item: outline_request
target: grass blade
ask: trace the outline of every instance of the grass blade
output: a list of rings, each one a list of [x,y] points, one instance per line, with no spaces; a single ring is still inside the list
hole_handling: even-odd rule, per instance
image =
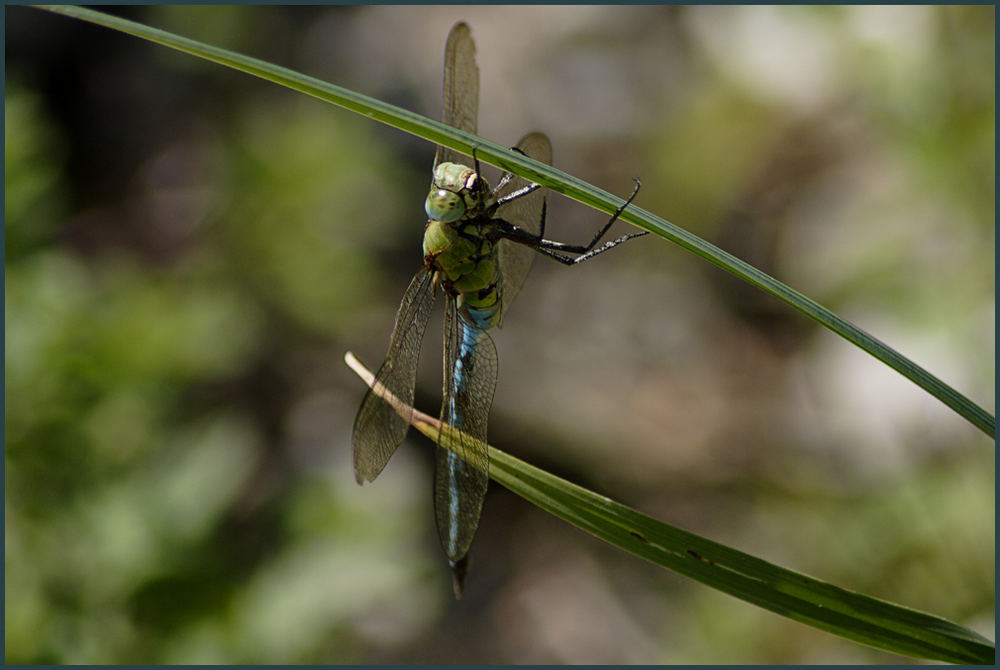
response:
[[[657,520],[530,465],[490,446],[490,475],[497,483],[575,526],[633,554],[740,599],[802,623],[863,644],[910,657],[964,664],[994,664],[995,647],[989,640],[968,629],[941,618],[850,591],[776,565]],[[448,447],[452,429],[441,427],[438,419],[414,410],[411,424],[435,442],[441,430],[442,446]],[[375,380],[372,374],[348,351],[344,360],[370,387]],[[396,408],[400,404],[394,397],[386,398]],[[375,388],[376,393],[387,397],[385,389]]]

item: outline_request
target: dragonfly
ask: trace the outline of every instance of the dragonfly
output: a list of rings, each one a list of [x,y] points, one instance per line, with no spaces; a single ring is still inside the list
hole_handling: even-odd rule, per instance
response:
[[[385,389],[400,401],[402,416],[384,397],[369,387],[354,421],[352,438],[353,464],[357,483],[375,480],[409,431],[421,342],[438,293],[445,296],[444,373],[441,424],[453,428],[454,440],[445,440],[439,431],[435,458],[434,503],[438,534],[451,568],[455,595],[460,599],[468,566],[468,555],[479,521],[489,479],[487,424],[498,376],[497,351],[488,331],[501,325],[507,310],[520,289],[536,252],[569,266],[583,262],[645,232],[631,233],[597,246],[605,234],[639,191],[638,179],[631,195],[587,245],[575,245],[544,239],[546,200],[541,186],[507,172],[493,189],[483,177],[473,149],[473,167],[469,167],[464,155],[439,144],[435,157],[431,187],[424,204],[428,219],[423,236],[424,262],[406,289],[397,314],[386,357],[377,372],[375,388]],[[469,26],[461,21],[452,27],[445,46],[443,123],[472,134],[477,132],[479,73],[475,58],[476,50]],[[534,131],[523,137],[512,150],[549,165],[553,154],[548,136]]]

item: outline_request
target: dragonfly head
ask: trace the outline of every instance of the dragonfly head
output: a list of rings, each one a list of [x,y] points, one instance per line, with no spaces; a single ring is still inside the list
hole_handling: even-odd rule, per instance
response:
[[[464,199],[458,194],[443,188],[433,186],[425,201],[425,210],[429,218],[433,220],[448,223],[459,220],[466,213],[466,205]]]

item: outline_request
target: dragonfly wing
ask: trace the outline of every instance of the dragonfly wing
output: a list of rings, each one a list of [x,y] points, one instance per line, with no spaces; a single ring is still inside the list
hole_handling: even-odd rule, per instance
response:
[[[502,281],[502,309],[501,318],[521,288],[536,253],[529,247],[506,240],[501,240],[499,244],[499,259]],[[544,213],[545,197],[544,188],[539,188],[531,193],[516,199],[500,208],[498,216],[520,228],[535,234],[540,232]],[[552,164],[552,151],[550,142],[547,136],[541,133],[534,132],[524,136],[516,146],[528,156],[546,164]],[[501,192],[501,196],[529,185],[531,181],[515,176]]]
[[[461,442],[454,452],[439,445],[437,450],[435,480],[435,508],[438,531],[442,546],[454,566],[467,554],[477,528],[488,481],[487,421],[496,385],[498,367],[496,350],[489,333],[471,325],[457,313],[455,300],[449,297],[446,307],[445,330],[445,376],[441,421],[462,431]]]
[[[420,346],[435,296],[431,274],[425,266],[415,275],[405,293],[397,315],[387,355],[376,375],[376,386],[382,385],[405,405],[409,407],[411,416]],[[409,426],[409,417],[400,416],[390,403],[368,388],[354,422],[352,440],[355,475],[358,482],[374,481],[405,436]]]
[[[469,26],[462,21],[454,25],[450,32],[446,43],[444,73],[443,122],[455,128],[475,134],[477,129],[479,94],[479,72],[475,58],[476,50]],[[434,167],[443,162],[470,163],[465,155],[448,148],[438,145]]]

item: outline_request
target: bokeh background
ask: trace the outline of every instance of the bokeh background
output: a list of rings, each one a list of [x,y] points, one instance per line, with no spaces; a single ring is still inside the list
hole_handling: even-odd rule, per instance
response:
[[[878,663],[906,661],[802,626],[646,564],[547,515],[494,484],[487,499],[464,600],[455,602],[432,522],[432,445],[411,434],[375,484],[358,488],[351,473],[350,429],[365,387],[341,361],[348,349],[375,367],[384,354],[398,301],[417,266],[433,146],[377,123],[230,70],[92,25],[21,6],[6,8],[5,187],[5,534],[7,663]],[[468,20],[477,42],[482,85],[480,135],[510,145],[531,128],[551,135],[556,166],[619,195],[643,178],[638,204],[754,263],[884,340],[994,411],[994,13],[993,7],[144,7],[109,11],[296,69],[438,119],[444,39],[455,20]],[[502,370],[489,427],[493,445],[671,523],[835,584],[944,616],[994,638],[994,453],[989,439],[901,376],[780,303],[661,239],[647,237],[571,270],[539,258],[503,329],[495,332]],[[557,196],[549,199],[549,231],[556,240],[585,241],[605,216]],[[440,319],[434,316],[425,343],[416,404],[434,414],[440,403]]]

